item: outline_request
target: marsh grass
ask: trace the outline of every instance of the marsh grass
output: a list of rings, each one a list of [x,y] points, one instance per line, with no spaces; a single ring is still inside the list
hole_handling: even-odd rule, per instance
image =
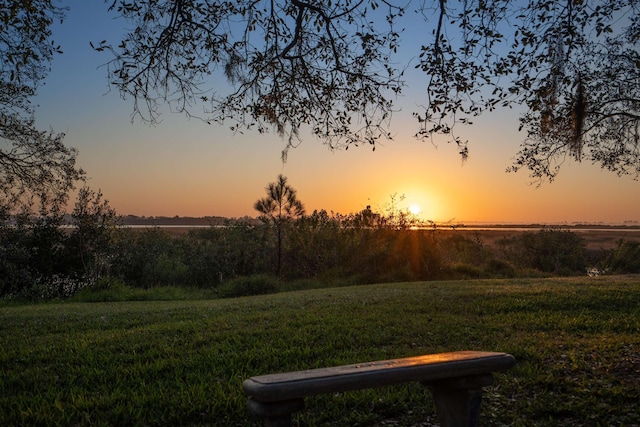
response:
[[[513,354],[519,363],[509,372],[497,375],[496,384],[487,388],[482,411],[482,425],[558,426],[640,425],[640,276],[621,276],[617,277],[401,283],[311,290],[223,300],[145,301],[94,303],[72,302],[0,307],[0,425],[196,425],[241,426],[259,425],[246,412],[241,382],[253,375],[463,349],[502,351]],[[428,392],[416,384],[308,398],[307,409],[296,418],[301,426],[418,425],[425,420],[434,420],[434,405]]]

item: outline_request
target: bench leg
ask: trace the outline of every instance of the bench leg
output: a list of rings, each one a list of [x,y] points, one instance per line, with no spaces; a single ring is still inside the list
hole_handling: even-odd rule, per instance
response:
[[[262,402],[249,398],[248,403],[248,407],[251,413],[258,417],[264,419],[264,427],[293,427],[291,416],[294,412],[298,411],[304,407],[304,403],[303,399],[290,400],[279,402]]]
[[[489,385],[493,383],[493,378],[491,374],[483,375],[442,380],[425,383],[432,391],[436,405],[439,420],[442,427],[474,427],[478,426],[478,421],[480,408],[482,397],[482,387]]]

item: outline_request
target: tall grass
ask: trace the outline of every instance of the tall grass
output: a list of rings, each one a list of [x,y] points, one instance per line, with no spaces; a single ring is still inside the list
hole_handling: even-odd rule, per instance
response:
[[[95,303],[72,302],[0,307],[0,425],[191,425],[246,426],[258,425],[247,413],[241,383],[247,377],[260,374],[463,349],[503,351],[513,354],[519,363],[511,371],[497,376],[496,384],[488,388],[482,410],[482,425],[558,426],[640,425],[640,276],[619,276],[594,278],[524,279],[400,283],[312,290],[221,300],[143,301]],[[309,398],[307,409],[296,418],[303,426],[410,425],[434,420],[434,407],[428,392],[416,384]]]

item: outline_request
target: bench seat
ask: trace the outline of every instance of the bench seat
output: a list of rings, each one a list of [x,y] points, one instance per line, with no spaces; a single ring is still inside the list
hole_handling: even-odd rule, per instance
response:
[[[378,387],[410,382],[421,382],[433,391],[442,427],[476,425],[481,396],[481,388],[492,383],[492,372],[507,370],[515,364],[515,359],[510,354],[479,351],[461,351],[380,361],[257,376],[244,380],[243,389],[249,397],[249,408],[254,414],[263,418],[267,426],[290,426],[290,414],[302,408],[304,398],[315,395]]]

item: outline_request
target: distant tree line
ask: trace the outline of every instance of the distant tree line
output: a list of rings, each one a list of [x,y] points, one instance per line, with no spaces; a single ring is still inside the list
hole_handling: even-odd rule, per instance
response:
[[[123,225],[134,226],[195,226],[224,225],[228,218],[219,216],[206,216],[202,217],[176,216],[171,217],[165,216],[145,216],[127,215],[121,217]],[[255,219],[248,216],[246,216],[241,219],[248,222],[255,221]]]

